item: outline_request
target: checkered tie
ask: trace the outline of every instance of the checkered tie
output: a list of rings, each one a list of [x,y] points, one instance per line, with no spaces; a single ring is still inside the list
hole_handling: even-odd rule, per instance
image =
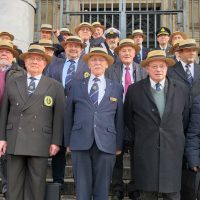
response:
[[[93,103],[97,108],[98,105],[98,101],[99,91],[99,87],[97,82],[101,80],[100,79],[95,77],[93,80],[94,82],[90,90],[90,94],[89,94],[91,99]]]
[[[162,84],[158,83],[156,85],[156,91],[161,91],[161,85]]]
[[[36,83],[35,82],[36,78],[32,77],[29,77],[30,81],[31,80],[27,88],[28,92],[29,95],[33,93],[34,93],[34,92],[36,88],[36,84],[35,86]]]
[[[190,84],[191,86],[193,82],[192,72],[191,74],[190,67],[192,67],[188,64],[185,65],[186,69],[186,73],[188,81]]]
[[[75,71],[75,61],[73,60],[69,60],[70,64],[68,70],[67,69],[67,74],[65,80],[65,88],[70,81],[71,83],[71,81],[73,78]]]

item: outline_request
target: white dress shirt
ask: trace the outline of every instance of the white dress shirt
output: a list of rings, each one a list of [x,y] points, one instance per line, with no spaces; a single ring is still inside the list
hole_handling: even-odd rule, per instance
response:
[[[30,77],[34,77],[36,79],[35,82],[35,89],[36,89],[38,85],[41,78],[42,74],[35,76],[31,76],[28,72],[27,75],[27,85],[28,87],[31,81]]]
[[[155,91],[156,89],[156,85],[158,82],[153,81],[150,77],[151,88],[152,87]],[[164,79],[158,83],[160,83],[160,89],[163,90],[165,85],[165,79]]]

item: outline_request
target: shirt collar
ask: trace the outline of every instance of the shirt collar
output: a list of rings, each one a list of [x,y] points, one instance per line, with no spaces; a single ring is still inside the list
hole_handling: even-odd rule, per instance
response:
[[[154,81],[150,78],[151,87],[155,89],[156,87],[157,82]],[[165,80],[167,79],[164,79],[158,83],[162,84],[161,85],[161,89],[163,89],[165,85]]]
[[[6,65],[2,67],[1,66],[0,71],[2,71],[3,72],[9,70],[11,67],[11,65]]]
[[[181,60],[180,61],[181,63],[184,68],[186,68],[184,67],[188,64],[186,63]],[[193,67],[194,63],[190,63],[190,65],[189,63],[190,67]]]
[[[132,63],[127,66],[131,69],[132,67]],[[123,64],[123,68],[126,69],[127,65]]]
[[[101,83],[105,78],[104,74],[102,75],[98,77],[97,77],[100,81]],[[97,76],[95,76],[92,74],[91,73],[90,80],[94,81],[92,80]]]
[[[71,60],[75,61],[75,63],[77,63],[79,59],[80,58],[75,59],[75,60],[67,58],[66,59],[65,63],[66,61],[66,63]]]
[[[33,77],[37,80],[40,80],[42,75],[42,74],[35,76],[31,76],[28,72],[27,74],[27,78],[30,79],[28,78]]]

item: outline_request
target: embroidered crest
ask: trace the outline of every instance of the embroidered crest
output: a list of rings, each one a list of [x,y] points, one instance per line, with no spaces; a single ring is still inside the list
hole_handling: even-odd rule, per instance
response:
[[[52,97],[48,96],[45,96],[44,101],[44,105],[47,106],[52,106],[53,105],[53,101]]]

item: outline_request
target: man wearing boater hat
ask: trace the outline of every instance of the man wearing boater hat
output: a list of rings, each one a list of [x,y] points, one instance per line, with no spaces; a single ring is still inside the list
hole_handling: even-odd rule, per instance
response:
[[[120,154],[122,149],[123,139],[123,101],[122,103],[123,88],[117,83],[106,78],[104,75],[106,68],[112,64],[114,60],[111,56],[107,54],[106,50],[100,47],[90,49],[90,53],[83,56],[84,61],[87,63],[91,71],[91,76],[82,80],[74,82],[70,91],[67,101],[65,117],[65,144],[68,149],[71,150],[73,171],[76,188],[76,196],[77,200],[108,200],[109,190],[116,154]]]
[[[190,106],[190,108],[196,96],[200,95],[200,65],[195,62],[195,59],[197,55],[198,48],[195,40],[193,39],[185,39],[187,40],[182,40],[180,41],[176,50],[179,54],[180,61],[175,64],[168,72],[168,75],[174,79],[176,79],[184,84],[189,90]],[[196,198],[196,191],[195,187],[190,184],[191,185],[188,185],[189,179],[190,181],[192,177],[186,177],[185,174],[187,173],[187,169],[188,165],[187,166],[186,161],[184,158],[183,163],[183,175],[182,182],[181,199],[184,200],[195,200]]]
[[[25,64],[27,71],[27,75],[21,76],[7,82],[0,115],[0,156],[4,155],[7,151],[7,168],[8,190],[7,192],[9,200],[43,200],[44,198],[46,181],[47,159],[49,156],[53,156],[59,151],[59,147],[62,143],[64,99],[65,100],[63,88],[58,82],[42,75],[43,70],[50,61],[50,56],[46,55],[44,47],[37,45],[30,46],[28,51],[20,56],[25,62]]]
[[[134,188],[140,191],[140,200],[157,200],[161,194],[164,200],[180,200],[181,179],[182,163],[182,159],[184,151],[185,138],[184,133],[184,121],[188,121],[188,90],[183,84],[166,76],[168,68],[176,63],[172,58],[167,58],[163,50],[155,50],[148,53],[147,59],[141,62],[141,66],[147,70],[149,76],[146,78],[130,86],[126,95],[124,110],[125,122],[131,132],[134,142],[134,165],[133,170],[135,181]]]
[[[25,75],[26,72],[20,67],[15,63],[13,62],[14,58],[18,57],[18,53],[13,47],[13,45],[11,41],[7,40],[1,40],[0,43],[0,111],[2,108],[2,104],[1,106],[2,100],[4,95],[5,87],[6,82],[10,80],[19,76]],[[6,156],[2,156],[0,160],[1,173],[2,185],[2,192],[4,196],[6,196],[7,190],[7,163]]]

